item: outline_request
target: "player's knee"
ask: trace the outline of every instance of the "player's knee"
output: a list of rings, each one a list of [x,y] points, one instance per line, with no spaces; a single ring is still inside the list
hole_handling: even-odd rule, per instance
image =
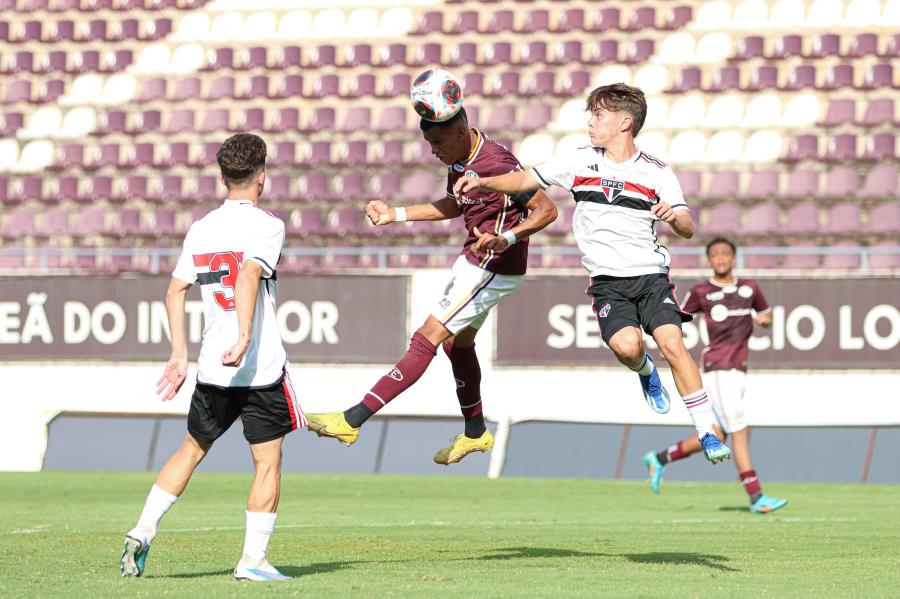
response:
[[[634,362],[641,358],[643,354],[643,346],[641,334],[627,329],[623,329],[614,335],[609,344],[611,349],[619,358]]]
[[[665,358],[669,362],[677,362],[684,359],[689,359],[689,355],[685,347],[681,337],[668,337],[660,343],[658,343],[660,350]]]

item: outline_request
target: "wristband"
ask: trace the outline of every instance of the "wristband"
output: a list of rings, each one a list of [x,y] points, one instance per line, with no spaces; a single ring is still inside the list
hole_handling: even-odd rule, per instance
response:
[[[403,222],[407,220],[406,210],[405,207],[398,207],[394,208],[395,212],[395,216],[394,221],[397,222]]]
[[[502,233],[501,236],[507,240],[510,246],[516,243],[517,240],[515,234],[510,230]]]

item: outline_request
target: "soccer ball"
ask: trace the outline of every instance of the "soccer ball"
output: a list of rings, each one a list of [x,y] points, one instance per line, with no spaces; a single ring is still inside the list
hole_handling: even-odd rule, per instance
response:
[[[463,98],[462,88],[458,79],[451,73],[442,69],[430,69],[418,75],[412,84],[410,96],[414,109],[419,116],[426,120],[434,122],[442,122],[448,120],[458,113],[462,106]]]

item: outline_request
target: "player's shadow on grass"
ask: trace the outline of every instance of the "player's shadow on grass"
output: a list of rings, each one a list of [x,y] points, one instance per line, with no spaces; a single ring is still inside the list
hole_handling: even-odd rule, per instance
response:
[[[750,513],[750,506],[723,506],[719,508],[718,507],[719,511],[730,512],[741,512]]]
[[[695,565],[723,571],[740,571],[725,564],[730,559],[724,556],[708,554],[662,552],[638,554],[624,554],[587,552],[567,549],[540,547],[515,547],[494,550],[492,553],[475,558],[481,560],[504,560],[530,558],[561,558],[584,557],[623,557],[630,562],[644,564]]]
[[[306,564],[301,566],[277,566],[281,573],[296,578],[314,574],[325,573],[329,573],[349,568],[357,564],[372,563],[364,560],[356,560],[354,561],[342,561],[326,562]],[[179,579],[186,579],[208,577],[216,577],[233,574],[233,569],[223,570],[201,572],[191,572],[167,575],[155,576],[150,576],[147,578],[157,578],[164,579],[168,578]]]
[[[628,561],[641,564],[686,565],[697,565],[722,571],[736,572],[740,570],[731,567],[721,562],[728,562],[729,558],[719,555],[692,553],[654,552],[655,553],[633,554],[623,554]]]
[[[504,560],[528,558],[553,558],[576,557],[610,557],[612,554],[587,552],[566,549],[539,547],[516,547],[510,548],[496,549],[490,554],[476,558],[482,560]]]

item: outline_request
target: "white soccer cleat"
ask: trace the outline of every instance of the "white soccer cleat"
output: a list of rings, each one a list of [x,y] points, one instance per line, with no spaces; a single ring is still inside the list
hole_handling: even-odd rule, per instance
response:
[[[234,577],[239,580],[246,580],[259,582],[280,581],[292,580],[292,577],[281,574],[276,568],[264,560],[261,562],[254,562],[242,559],[235,568],[234,573]]]

